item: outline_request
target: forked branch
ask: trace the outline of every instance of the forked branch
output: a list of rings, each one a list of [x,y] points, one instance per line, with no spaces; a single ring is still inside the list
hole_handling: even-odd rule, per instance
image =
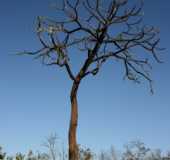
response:
[[[106,2],[102,0],[97,0],[93,1],[87,0],[76,0],[73,2],[69,0],[63,0],[62,6],[60,8],[56,7],[56,11],[63,12],[62,20],[55,20],[45,17],[37,17],[37,36],[42,46],[43,47],[34,52],[24,52],[24,54],[32,55],[36,58],[41,58],[43,63],[47,65],[54,65],[65,68],[71,80],[76,81],[76,77],[83,78],[90,74],[95,75],[98,73],[103,64],[110,58],[117,59],[124,64],[125,71],[125,75],[128,79],[136,82],[140,82],[140,78],[146,79],[151,85],[152,81],[148,73],[151,68],[151,64],[149,63],[150,55],[159,63],[161,63],[157,53],[163,49],[159,47],[160,38],[159,40],[159,30],[152,26],[141,25],[143,14],[142,10],[143,6],[143,1],[137,5],[129,7],[128,0],[110,0]],[[86,55],[79,72],[74,74],[70,64],[72,48],[76,48],[76,52],[82,52]],[[142,52],[146,53],[145,59]],[[119,29],[120,24],[122,27]]]

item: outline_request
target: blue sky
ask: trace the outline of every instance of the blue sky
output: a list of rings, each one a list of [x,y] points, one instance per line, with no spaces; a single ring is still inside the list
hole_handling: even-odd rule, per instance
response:
[[[0,95],[0,108],[1,112],[0,121],[0,143],[8,152],[13,153],[19,151],[24,152],[31,148],[35,150],[41,148],[42,143],[49,134],[56,132],[63,142],[67,145],[67,133],[68,129],[70,108],[69,95],[71,84],[63,70],[53,67],[46,67],[30,57],[18,57],[11,54],[27,49],[32,50],[37,49],[40,45],[36,37],[34,27],[36,15],[42,15],[53,16],[57,13],[48,6],[56,0],[28,0],[17,0],[13,1],[9,0],[1,0],[0,5]],[[165,54],[162,56],[165,63],[159,65],[154,62],[153,67],[152,76],[154,80],[154,84],[155,94],[151,96],[146,83],[139,85],[134,84],[128,81],[124,81],[121,67],[110,63],[104,66],[100,73],[95,77],[89,77],[85,80],[81,84],[78,96],[79,104],[79,115],[78,142],[83,145],[88,146],[95,150],[99,150],[108,148],[112,145],[119,149],[126,143],[132,140],[140,139],[150,147],[155,148],[160,148],[163,150],[170,150],[170,84],[170,76],[169,72],[170,64],[169,46],[170,24],[169,18],[170,12],[170,1],[164,2],[160,0],[145,0],[145,5],[144,9],[145,15],[145,23],[157,26],[161,29],[161,45],[166,48]]]

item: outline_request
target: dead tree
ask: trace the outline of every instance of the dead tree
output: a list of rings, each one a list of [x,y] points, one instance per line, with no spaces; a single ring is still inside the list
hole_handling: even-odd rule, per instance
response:
[[[34,52],[25,52],[21,54],[33,55],[36,58],[41,59],[43,64],[50,66],[54,65],[65,69],[73,83],[70,95],[71,107],[71,114],[68,138],[69,142],[69,160],[78,160],[78,153],[76,135],[78,116],[77,91],[82,80],[89,75],[95,76],[99,71],[104,63],[106,63],[109,59],[116,60],[123,64],[125,72],[125,77],[129,80],[139,83],[143,79],[148,81],[152,92],[152,80],[150,77],[148,70],[150,71],[151,67],[149,59],[153,59],[160,63],[157,52],[161,50],[159,46],[160,39],[159,38],[159,30],[155,27],[142,24],[143,12],[142,14],[143,3],[142,1],[138,4],[134,6],[127,0],[110,0],[106,1],[102,0],[78,0],[72,1],[66,0],[62,0],[62,4],[60,7],[56,6],[55,8],[60,15],[62,20],[58,20],[39,16],[37,20],[36,32],[42,47],[38,50]],[[84,53],[84,60],[81,67],[79,69],[78,73],[74,72],[70,62],[72,59],[70,52]]]

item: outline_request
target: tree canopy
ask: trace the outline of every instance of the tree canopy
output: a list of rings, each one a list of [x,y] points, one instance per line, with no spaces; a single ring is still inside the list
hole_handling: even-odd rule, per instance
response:
[[[23,53],[33,55],[37,58],[41,58],[43,63],[47,65],[56,65],[60,67],[65,68],[71,80],[76,81],[76,75],[72,70],[70,63],[70,53],[72,47],[77,48],[76,52],[81,52],[86,53],[86,56],[82,66],[79,71],[80,78],[83,78],[90,74],[96,75],[102,66],[102,64],[109,59],[118,60],[124,65],[125,73],[125,77],[131,80],[139,83],[143,77],[145,79],[149,82],[152,92],[152,79],[150,78],[148,70],[152,68],[149,60],[151,55],[157,62],[161,62],[158,56],[158,51],[163,50],[159,46],[160,40],[158,36],[160,30],[154,26],[142,25],[143,15],[143,1],[140,1],[140,4],[130,7],[128,4],[128,0],[112,0],[107,2],[107,4],[101,0],[96,0],[92,2],[88,0],[77,0],[73,2],[67,0],[63,0],[61,7],[55,6],[57,11],[62,13],[62,20],[50,19],[52,18],[38,16],[36,29],[38,38],[42,45],[40,49],[34,52],[25,52]],[[147,52],[144,57],[142,51]]]

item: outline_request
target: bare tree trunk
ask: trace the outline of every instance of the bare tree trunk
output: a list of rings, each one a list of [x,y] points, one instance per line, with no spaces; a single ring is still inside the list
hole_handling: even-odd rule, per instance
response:
[[[77,92],[79,85],[80,81],[76,81],[75,83],[74,81],[72,88],[70,97],[71,103],[71,116],[69,129],[69,133],[68,137],[69,141],[69,160],[78,160],[78,149],[76,135],[78,119],[78,109],[77,96]]]

